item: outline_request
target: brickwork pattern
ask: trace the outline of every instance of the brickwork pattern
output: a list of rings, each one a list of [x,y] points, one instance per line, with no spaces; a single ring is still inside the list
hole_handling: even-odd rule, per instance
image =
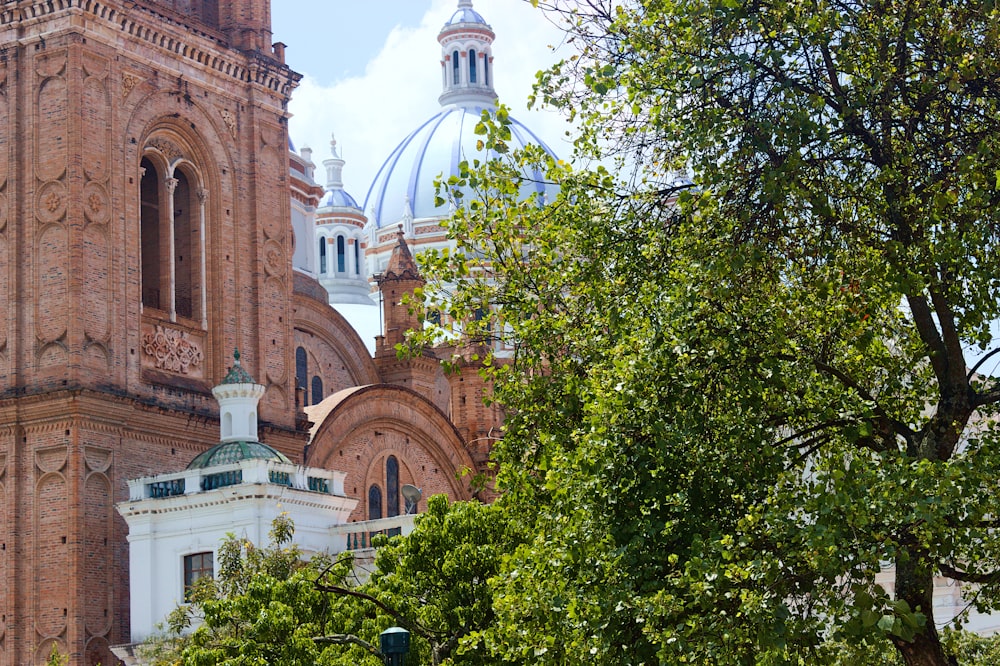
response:
[[[30,2],[0,12],[0,212],[0,572],[7,583],[0,592],[0,666],[43,663],[54,644],[73,664],[117,664],[108,646],[129,641],[128,551],[125,526],[113,504],[127,499],[126,479],[178,469],[218,440],[217,406],[208,389],[224,375],[235,346],[243,352],[244,365],[268,390],[261,409],[262,439],[300,461],[307,434],[297,428],[292,356],[294,344],[285,103],[297,79],[270,49],[269,0],[220,0],[216,17],[201,0]],[[190,210],[191,239],[183,238],[175,260],[186,263],[193,288],[181,294],[206,306],[186,319],[142,304],[139,181],[141,159],[154,155],[166,174],[175,167],[198,184],[204,204],[204,222]],[[170,346],[143,345],[143,336],[158,327],[187,337],[204,359],[196,367],[150,360]]]

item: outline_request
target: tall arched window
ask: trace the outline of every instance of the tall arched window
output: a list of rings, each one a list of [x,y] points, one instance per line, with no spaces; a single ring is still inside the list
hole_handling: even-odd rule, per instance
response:
[[[340,273],[346,273],[346,247],[345,238],[342,236],[337,236],[337,271]]]
[[[369,490],[368,495],[368,519],[373,520],[382,519],[382,494],[380,488],[376,485],[372,485]]]
[[[162,259],[161,255],[160,194],[160,185],[164,177],[147,157],[141,161],[142,174],[140,188],[141,213],[140,220],[141,264],[141,281],[142,303],[144,307],[161,309],[161,292],[164,277],[161,273]]]
[[[489,62],[490,58],[489,53],[485,53],[483,57],[483,73],[484,85],[489,87],[490,83],[490,77]]]
[[[316,404],[322,401],[324,397],[323,386],[322,379],[318,376],[313,376],[311,385],[312,399],[312,404]]]
[[[386,463],[386,513],[387,517],[399,516],[399,465],[397,459],[393,456],[389,456]]]
[[[296,380],[297,388],[301,388],[308,391],[308,376],[307,355],[306,350],[300,346],[296,350],[295,356],[296,372]],[[308,400],[308,395],[304,400],[304,404],[310,404]]]
[[[320,268],[320,274],[325,274],[327,271],[327,239],[322,237],[318,239],[318,243]]]
[[[469,54],[469,79],[470,83],[477,83],[477,73],[476,52],[474,49],[470,49]]]
[[[199,321],[203,327],[207,326],[207,311],[203,286],[205,279],[205,244],[204,232],[207,198],[204,189],[199,186],[199,177],[189,163],[183,164],[169,173],[161,162],[151,156],[141,159],[140,203],[141,285],[143,307],[158,310],[168,315],[172,322],[178,317]]]
[[[355,271],[355,275],[360,275],[361,266],[360,243],[356,238],[353,245],[354,249]]]
[[[458,85],[460,81],[459,54],[457,50],[453,52],[452,57],[453,85]]]
[[[173,198],[173,236],[175,285],[174,294],[176,315],[190,319],[195,317],[195,302],[197,295],[197,272],[196,249],[199,245],[197,237],[197,226],[193,219],[193,192],[186,175],[180,169],[174,172],[176,182]]]

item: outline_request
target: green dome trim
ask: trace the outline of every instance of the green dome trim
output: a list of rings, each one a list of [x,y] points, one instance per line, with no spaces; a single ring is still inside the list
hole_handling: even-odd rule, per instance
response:
[[[232,384],[254,384],[256,383],[250,374],[246,370],[242,368],[240,361],[240,354],[237,348],[234,352],[234,363],[220,383],[221,385]]]
[[[260,442],[232,441],[218,444],[195,457],[186,469],[201,469],[240,462],[246,460],[269,460],[277,462],[292,464],[288,458],[273,448]]]

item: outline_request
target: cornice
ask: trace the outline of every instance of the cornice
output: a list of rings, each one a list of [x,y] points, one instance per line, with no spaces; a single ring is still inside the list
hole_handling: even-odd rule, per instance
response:
[[[33,0],[0,9],[0,27],[9,27],[22,22],[35,22],[52,18],[62,13],[83,15],[91,22],[143,42],[160,52],[210,69],[215,75],[225,77],[242,83],[260,86],[288,98],[302,76],[275,59],[260,52],[234,50],[224,39],[222,34],[205,26],[195,26],[175,20],[163,12],[147,6],[129,2],[124,9],[117,8],[112,3],[95,0]]]

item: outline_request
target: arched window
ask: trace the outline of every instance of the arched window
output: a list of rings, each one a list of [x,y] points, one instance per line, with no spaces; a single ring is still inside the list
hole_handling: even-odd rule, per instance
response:
[[[162,259],[160,249],[161,245],[160,206],[160,184],[164,177],[147,157],[141,161],[142,174],[140,188],[141,213],[140,218],[141,264],[141,281],[142,303],[144,307],[161,309],[160,299],[162,284],[164,277],[161,272]]]
[[[386,463],[386,513],[387,517],[399,516],[399,465],[397,459],[393,456],[389,456]]]
[[[296,382],[297,388],[301,388],[308,391],[308,378],[307,355],[306,350],[300,346],[296,350],[295,356],[296,372]],[[304,404],[310,404],[308,400],[308,395],[304,400]]]
[[[140,190],[141,295],[144,308],[152,308],[166,313],[172,321],[179,317],[196,320],[206,327],[207,312],[204,301],[204,232],[205,198],[195,174],[178,167],[171,176],[150,157],[142,158]]]
[[[457,50],[453,52],[452,57],[453,85],[458,85],[460,81],[459,54]]]
[[[346,273],[346,247],[345,238],[342,236],[337,236],[337,271],[340,273]]]
[[[175,290],[175,311],[178,316],[194,319],[199,266],[195,260],[198,246],[194,217],[193,192],[186,175],[178,169],[175,173],[176,182],[173,199],[174,204],[173,219]]]
[[[319,268],[321,274],[325,274],[327,271],[327,247],[326,249],[327,242],[326,238],[320,237],[318,242],[320,269]]]
[[[373,520],[382,519],[382,493],[380,489],[377,485],[372,485],[369,490],[368,495],[368,519]]]
[[[483,57],[483,77],[485,86],[490,86],[490,77],[489,62],[490,58],[489,53],[485,53]]]
[[[355,275],[360,275],[361,262],[360,247],[360,241],[355,238],[354,247],[355,271]]]
[[[322,401],[324,396],[322,379],[318,376],[314,376],[312,379],[311,389],[312,395],[312,404],[316,404]]]
[[[474,49],[470,49],[469,54],[469,81],[474,84],[477,83],[477,73],[476,52]]]

